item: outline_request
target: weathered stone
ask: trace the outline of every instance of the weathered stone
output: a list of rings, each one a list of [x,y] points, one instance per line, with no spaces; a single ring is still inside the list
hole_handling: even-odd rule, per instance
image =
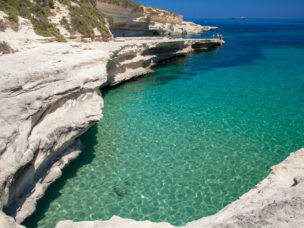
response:
[[[141,4],[142,10],[135,10],[131,7],[120,6],[115,4],[110,4],[109,1],[99,0],[97,2],[97,8],[101,11],[106,15],[110,16],[113,20],[110,26],[111,31],[117,36],[140,36],[163,35],[183,35],[197,34],[217,29],[217,27],[203,26],[190,22],[183,21],[183,16],[181,15],[164,10],[152,7],[142,6]]]
[[[0,210],[0,227],[3,228],[25,228],[25,227],[20,225],[15,222],[13,218],[6,215],[2,212]]]
[[[122,42],[94,43],[89,44],[77,43],[35,43],[35,47],[22,50],[17,53],[0,56],[0,99],[2,106],[0,117],[1,128],[0,137],[0,208],[13,217],[20,223],[34,211],[36,206],[36,201],[42,197],[47,187],[61,175],[61,169],[80,153],[80,144],[74,141],[77,137],[102,118],[103,100],[99,91],[100,87],[117,84],[125,80],[145,74],[151,71],[151,67],[160,61],[194,51],[194,44],[200,43],[207,47],[212,46],[220,46],[224,42],[217,40],[167,40],[162,38],[157,40],[131,40]]]

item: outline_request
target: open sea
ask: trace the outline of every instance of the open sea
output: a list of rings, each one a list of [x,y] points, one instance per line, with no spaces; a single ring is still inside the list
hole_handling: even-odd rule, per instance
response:
[[[38,203],[36,212],[23,223],[29,228],[53,228],[59,220],[109,220],[113,215],[138,220],[149,220],[155,222],[165,221],[175,225],[182,225],[205,216],[212,215],[241,196],[266,177],[270,172],[270,167],[281,162],[292,152],[304,147],[304,20],[254,19],[235,21],[228,19],[193,20],[204,25],[220,26],[220,30],[214,32],[223,34],[226,45],[211,51],[192,54],[185,58],[174,59],[157,66],[154,73],[103,91],[105,101],[104,118],[80,138],[87,148],[63,172],[63,176],[48,189],[45,195]],[[201,35],[204,39],[212,37],[212,32]]]

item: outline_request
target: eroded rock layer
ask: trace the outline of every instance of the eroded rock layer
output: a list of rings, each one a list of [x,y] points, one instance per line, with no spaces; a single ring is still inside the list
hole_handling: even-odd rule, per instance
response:
[[[125,80],[151,72],[151,67],[158,62],[177,56],[185,55],[195,50],[202,50],[224,45],[222,40],[176,40],[154,39],[152,40],[132,40],[120,42],[96,43],[85,44],[77,43],[55,43],[41,44],[37,43],[31,48],[12,54],[0,56],[1,81],[0,90],[0,98],[3,111],[0,112],[0,121],[2,128],[0,132],[0,206],[6,214],[13,216],[19,224],[35,210],[36,201],[42,197],[47,187],[61,175],[61,170],[65,166],[80,153],[81,144],[76,138],[102,118],[103,99],[100,93],[100,87],[117,84]],[[11,223],[10,219],[1,214],[0,222]]]
[[[157,8],[144,6],[139,4],[115,4],[111,1],[107,0],[97,0],[97,8],[103,13],[109,17],[110,24],[110,28],[112,32],[115,36],[137,36],[170,35],[197,34],[217,29],[216,27],[204,26],[198,25],[191,22],[187,22],[183,21],[183,17],[181,15]]]

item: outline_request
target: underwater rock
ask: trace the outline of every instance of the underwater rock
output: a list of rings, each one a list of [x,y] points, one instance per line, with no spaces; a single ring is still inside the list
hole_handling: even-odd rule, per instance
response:
[[[113,190],[118,196],[123,197],[129,193],[129,191],[128,186],[130,185],[128,181],[124,181],[124,182],[118,184],[113,187]]]

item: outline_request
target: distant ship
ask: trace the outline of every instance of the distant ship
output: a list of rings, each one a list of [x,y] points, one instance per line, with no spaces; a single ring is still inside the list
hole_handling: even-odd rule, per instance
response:
[[[243,16],[241,17],[234,17],[231,19],[236,20],[246,20],[247,18]]]

